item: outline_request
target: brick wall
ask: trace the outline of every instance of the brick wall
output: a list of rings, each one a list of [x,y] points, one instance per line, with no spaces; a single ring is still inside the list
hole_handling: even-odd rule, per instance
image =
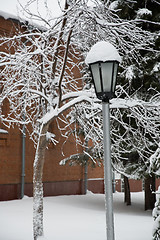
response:
[[[67,164],[63,166],[59,165],[59,163],[64,157],[61,152],[63,140],[57,130],[57,135],[59,139],[59,144],[50,146],[46,151],[46,155],[44,167],[44,172],[43,179],[45,191],[46,195],[55,195],[64,193],[67,194],[78,194],[83,193],[84,166],[70,166]],[[8,130],[8,134],[0,134],[0,141],[4,139],[4,144],[0,144],[0,200],[7,200],[21,197],[20,196],[21,173],[22,151],[22,135],[17,126]],[[25,194],[32,195],[33,162],[34,158],[35,150],[32,142],[27,135],[26,139],[25,170]],[[97,168],[88,167],[88,179],[97,178],[103,178],[103,167],[95,167]],[[75,145],[74,141],[68,141],[66,145],[63,150],[67,157],[75,152]],[[97,192],[102,192],[102,185],[101,181],[97,182],[92,181],[90,184],[90,190]],[[1,123],[0,128],[4,127]],[[99,185],[101,189],[97,189]]]
[[[144,190],[143,188],[143,184],[142,180],[139,180],[129,179],[130,189],[131,192],[139,192]],[[120,179],[116,179],[116,191],[120,192],[123,191],[122,180]],[[160,185],[160,180],[158,177],[156,180],[156,190],[158,190],[158,188]]]

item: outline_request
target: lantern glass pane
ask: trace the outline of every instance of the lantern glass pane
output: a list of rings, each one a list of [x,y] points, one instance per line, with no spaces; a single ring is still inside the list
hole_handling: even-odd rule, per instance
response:
[[[111,86],[112,86],[111,84],[112,80],[113,64],[112,62],[104,62],[106,63],[101,63],[102,78],[103,82],[103,91],[106,92],[111,92]]]
[[[97,63],[93,64],[91,66],[92,75],[96,90],[96,92],[101,92],[101,83],[100,79],[99,64]]]
[[[118,63],[116,62],[114,62],[114,67],[113,74],[113,78],[112,91],[113,93],[115,91],[116,81],[117,77]]]

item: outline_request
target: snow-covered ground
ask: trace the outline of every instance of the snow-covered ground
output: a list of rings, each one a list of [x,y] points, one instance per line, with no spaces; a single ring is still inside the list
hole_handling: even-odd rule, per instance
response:
[[[105,223],[104,194],[96,194],[88,193],[87,195],[75,196],[68,196],[48,197],[44,198],[44,237],[38,238],[41,240],[91,240],[106,240]],[[123,202],[123,193],[114,193],[114,203],[115,235],[115,240],[152,240],[152,232],[153,220],[151,215],[151,211],[144,211],[144,205],[143,200],[144,196],[143,193],[132,193],[132,206],[126,206]],[[19,200],[0,202],[0,240],[32,240],[32,198],[25,197],[23,200]]]

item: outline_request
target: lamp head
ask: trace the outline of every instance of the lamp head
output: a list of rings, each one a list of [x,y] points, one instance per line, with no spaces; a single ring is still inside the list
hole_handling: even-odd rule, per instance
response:
[[[117,73],[119,62],[117,61],[110,61],[102,62],[100,61],[95,63],[89,64],[89,67],[91,72],[92,80],[94,85],[97,98],[105,102],[106,102],[110,101],[108,100],[114,97],[115,88],[116,84],[117,77]]]
[[[108,100],[114,97],[117,75],[117,72],[119,63],[121,60],[121,58],[118,52],[115,47],[111,44],[107,42],[102,41],[95,44],[91,49],[88,54],[86,58],[86,62],[89,66],[91,73],[92,78],[94,85],[97,98],[103,101],[110,101]]]

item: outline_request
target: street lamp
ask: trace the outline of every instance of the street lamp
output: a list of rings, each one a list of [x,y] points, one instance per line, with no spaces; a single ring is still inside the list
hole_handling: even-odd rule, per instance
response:
[[[114,229],[113,208],[113,204],[112,181],[112,175],[111,158],[110,135],[110,127],[109,104],[109,100],[114,97],[114,93],[116,84],[118,66],[121,61],[121,57],[119,56],[118,52],[114,46],[108,42],[103,41],[95,44],[91,49],[87,55],[85,63],[88,64],[90,69],[93,82],[95,89],[96,94],[98,99],[102,100],[103,120],[103,132],[104,142],[103,140],[104,148],[104,172],[105,196],[106,218],[106,222],[107,240],[114,240]]]

